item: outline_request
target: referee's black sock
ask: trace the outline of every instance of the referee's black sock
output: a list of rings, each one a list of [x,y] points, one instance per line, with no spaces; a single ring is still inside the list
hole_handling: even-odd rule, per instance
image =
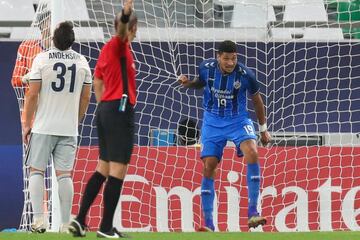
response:
[[[123,180],[121,179],[116,178],[112,176],[109,176],[104,191],[104,211],[101,224],[100,227],[100,231],[103,232],[109,232],[112,228],[113,219],[114,213],[120,197],[121,189],[123,184]]]
[[[106,177],[104,176],[100,173],[96,171],[95,172],[91,177],[88,182],[83,196],[78,215],[76,218],[79,223],[83,225],[85,225],[85,219],[88,211],[91,205],[98,194],[104,181],[106,180]]]

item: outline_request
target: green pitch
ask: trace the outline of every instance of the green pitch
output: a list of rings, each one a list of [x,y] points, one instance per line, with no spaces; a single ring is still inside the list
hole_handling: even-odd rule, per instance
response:
[[[259,233],[255,232],[253,233],[130,233],[131,239],[138,240],[188,240],[238,240],[311,240],[315,239],[328,240],[360,240],[360,232],[319,232],[297,233]],[[0,240],[38,240],[61,240],[76,239],[80,240],[93,239],[97,239],[95,233],[87,233],[86,238],[74,238],[70,235],[64,234],[48,233],[42,234],[20,233],[0,233]]]

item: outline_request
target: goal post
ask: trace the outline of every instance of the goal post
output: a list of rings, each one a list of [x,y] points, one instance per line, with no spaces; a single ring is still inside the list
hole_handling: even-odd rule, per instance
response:
[[[238,49],[238,59],[255,72],[266,108],[267,124],[273,137],[272,145],[268,148],[258,147],[262,176],[259,209],[269,222],[257,231],[313,231],[360,230],[359,208],[360,170],[360,44],[356,30],[360,19],[344,21],[344,6],[320,0],[293,1],[207,0],[134,0],[134,10],[138,17],[138,33],[132,45],[135,61],[137,90],[135,147],[114,220],[115,227],[124,231],[195,231],[202,223],[200,192],[202,165],[199,144],[203,114],[201,90],[183,89],[175,80],[181,73],[191,78],[197,76],[197,67],[204,59],[215,58],[217,43],[227,39],[236,41]],[[110,38],[114,31],[113,21],[115,14],[121,10],[121,1],[113,0],[86,1],[54,0],[58,5],[52,13],[52,28],[60,19],[73,21],[77,37],[74,49],[87,58],[93,71],[101,48]],[[243,159],[237,157],[232,144],[228,142],[216,179],[216,196],[214,217],[218,231],[247,231],[247,199],[246,164]],[[87,182],[96,167],[98,159],[98,142],[95,124],[96,103],[93,97],[88,110],[80,127],[79,146],[73,174],[75,192],[73,214],[78,212],[81,198]],[[102,214],[102,193],[100,193],[89,212],[88,223],[91,231],[98,228]],[[20,229],[28,229],[31,218],[31,209],[27,193],[27,174],[24,178],[25,205]],[[49,172],[46,182],[48,195],[56,196],[54,183]],[[16,91],[21,111],[24,95],[24,89]],[[250,99],[247,105],[252,119],[256,122],[256,117]],[[56,231],[58,214],[52,213],[52,230]],[[48,205],[56,208],[55,199],[49,198]],[[304,20],[296,19],[300,12]],[[356,15],[349,6],[348,13]],[[351,32],[353,39],[347,39]]]

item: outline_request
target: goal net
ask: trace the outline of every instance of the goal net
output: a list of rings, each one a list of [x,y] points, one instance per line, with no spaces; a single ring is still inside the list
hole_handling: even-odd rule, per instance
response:
[[[123,231],[193,231],[203,224],[201,209],[200,192],[202,169],[199,144],[201,136],[202,114],[202,90],[183,89],[176,82],[177,76],[184,74],[191,78],[196,77],[198,65],[205,59],[216,57],[216,48],[218,43],[226,39],[236,41],[238,49],[238,59],[255,72],[266,107],[267,124],[273,139],[270,147],[258,147],[262,174],[259,210],[269,223],[256,231],[327,231],[347,229],[360,231],[360,139],[360,62],[359,25],[360,15],[358,1],[345,2],[317,0],[296,1],[292,0],[149,0],[135,1],[134,8],[139,20],[137,36],[132,45],[137,71],[137,90],[135,147],[114,220],[114,226]],[[218,170],[215,183],[216,193],[214,212],[216,231],[247,231],[247,203],[246,164],[242,158],[238,158],[232,143],[228,143]],[[63,8],[54,10],[63,12],[62,18],[74,22],[77,41],[73,49],[86,56],[93,70],[102,45],[114,34],[113,21],[115,14],[121,10],[121,1],[101,0],[71,1],[63,0]],[[98,159],[98,143],[95,122],[96,103],[93,97],[86,116],[80,127],[79,147],[73,173],[75,195],[73,205],[73,214],[77,213],[86,184],[96,167]],[[46,186],[47,198],[44,202],[51,228],[56,231],[58,220],[56,198],[50,163],[47,171]],[[89,211],[87,223],[92,231],[98,228],[102,214],[102,190]],[[28,172],[24,167],[24,187],[25,203],[20,229],[28,229],[32,215],[27,188]],[[15,88],[21,112],[26,88],[25,84]],[[33,24],[28,38],[34,40],[40,39],[37,19]],[[248,101],[250,116],[256,122],[252,104]],[[42,11],[40,0],[36,16]]]

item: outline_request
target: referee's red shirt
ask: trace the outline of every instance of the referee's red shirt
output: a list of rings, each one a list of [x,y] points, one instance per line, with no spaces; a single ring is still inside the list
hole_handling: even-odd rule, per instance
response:
[[[123,92],[123,79],[120,62],[120,58],[125,56],[127,64],[128,95],[129,102],[134,106],[136,102],[136,93],[135,76],[136,74],[134,61],[132,53],[128,41],[123,41],[117,36],[113,36],[109,42],[104,45],[102,49],[98,60],[95,69],[94,77],[102,79],[104,83],[105,91],[102,96],[101,101],[109,101],[114,100],[121,99]]]

